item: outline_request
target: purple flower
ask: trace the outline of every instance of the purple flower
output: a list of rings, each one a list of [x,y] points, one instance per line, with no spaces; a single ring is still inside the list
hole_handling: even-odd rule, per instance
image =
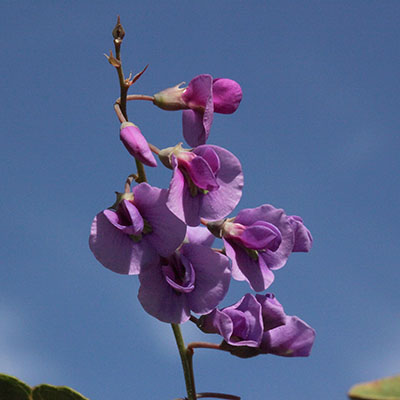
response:
[[[311,236],[299,217],[287,216],[282,209],[277,209],[270,205],[266,204],[254,209],[245,209],[239,212],[236,218],[232,218],[222,221],[209,222],[208,227],[215,235],[223,239],[226,253],[232,261],[232,277],[237,280],[246,280],[255,291],[264,291],[274,280],[273,270],[283,267],[292,251],[309,251],[312,241]]]
[[[151,186],[146,183],[142,183],[133,188],[132,193],[123,194],[115,211],[110,209],[101,212],[93,219],[89,241],[90,248],[99,262],[112,271],[122,274],[138,274],[143,264],[156,261],[159,255],[166,257],[172,254],[184,239],[186,231],[186,225],[174,215],[166,206],[167,191]]]
[[[208,313],[219,304],[227,292],[231,275],[230,262],[227,257],[204,246],[196,244],[186,243],[170,257],[160,258],[155,262],[150,262],[142,268],[139,277],[141,285],[139,291],[138,298],[146,312],[164,322],[173,323],[181,323],[189,320],[191,311],[200,314]]]
[[[214,112],[226,114],[232,114],[238,107],[242,98],[242,91],[240,85],[233,80],[220,78],[213,79],[211,75],[203,74],[191,80],[187,88],[181,88],[180,84],[174,87],[162,91],[154,95],[154,104],[163,109],[170,110],[185,110],[182,117],[183,127],[183,135],[188,144],[193,147],[206,143],[212,123]]]
[[[244,358],[252,357],[260,354],[272,354],[289,357],[309,356],[315,337],[315,331],[303,321],[295,316],[286,316],[282,306],[273,294],[257,295],[246,294],[240,301],[233,305],[219,310],[215,309],[210,313],[201,317],[197,323],[200,329],[207,333],[219,333],[224,339],[220,347],[232,354]]]
[[[163,150],[161,158],[166,165],[170,164],[173,168],[174,172],[169,189],[167,207],[190,226],[198,226],[201,218],[216,219],[226,217],[236,206],[241,198],[243,183],[243,176],[240,162],[232,153],[218,146],[208,145],[199,146],[191,150],[185,150],[179,145],[175,147]],[[166,161],[164,153],[168,154],[168,162]]]
[[[146,140],[137,126],[130,122],[125,122],[121,124],[120,133],[120,138],[126,148],[131,155],[144,164],[152,167],[156,167],[157,163],[152,153]]]

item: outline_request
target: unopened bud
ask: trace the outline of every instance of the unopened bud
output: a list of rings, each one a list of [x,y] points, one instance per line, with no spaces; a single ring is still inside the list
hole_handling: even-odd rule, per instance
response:
[[[119,40],[122,41],[123,37],[124,39],[125,33],[124,29],[122,26],[120,22],[120,18],[118,15],[117,22],[112,32],[113,37],[115,40]]]
[[[130,122],[125,122],[121,124],[120,133],[120,138],[129,153],[142,163],[151,167],[156,167],[157,163],[152,153],[146,140],[142,134],[137,126]]]

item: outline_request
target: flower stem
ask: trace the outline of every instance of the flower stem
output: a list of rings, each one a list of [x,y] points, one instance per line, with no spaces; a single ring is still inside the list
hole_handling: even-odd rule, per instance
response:
[[[184,374],[187,393],[187,400],[196,400],[197,396],[196,395],[195,385],[194,381],[192,363],[192,358],[193,352],[188,350],[185,346],[181,331],[179,324],[171,324],[172,328],[180,355]]]
[[[128,95],[126,98],[127,101],[138,100],[154,101],[154,97],[152,96],[136,94],[132,94],[134,95]]]
[[[188,350],[192,352],[194,348],[204,348],[216,350],[227,351],[220,347],[220,345],[212,343],[204,342],[193,342],[188,345]]]
[[[121,46],[125,33],[123,28],[120,22],[120,18],[118,15],[117,23],[114,28],[113,33],[116,57],[117,63],[115,66],[118,75],[120,87],[120,98],[115,102],[114,108],[120,121],[124,122],[128,121],[127,110],[127,95],[131,82],[125,79],[122,67],[121,56],[120,49],[121,51]],[[139,183],[143,182],[147,182],[145,170],[143,164],[135,158],[138,179],[135,181]],[[142,99],[148,100],[147,96],[138,96]],[[143,73],[147,67],[141,72]],[[139,74],[138,77],[139,78],[141,74]]]
[[[206,392],[202,392],[204,393],[199,393],[197,396],[198,399],[203,398],[214,398],[221,399],[236,400],[240,400],[242,399],[238,396],[227,394],[222,393]]]

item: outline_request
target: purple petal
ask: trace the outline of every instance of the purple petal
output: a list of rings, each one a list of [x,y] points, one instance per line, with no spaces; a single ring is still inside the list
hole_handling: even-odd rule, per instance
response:
[[[260,253],[266,264],[271,269],[278,269],[284,266],[293,248],[294,242],[294,236],[293,227],[288,217],[282,209],[277,209],[271,205],[265,204],[253,209],[245,209],[240,211],[235,219],[235,223],[240,223],[247,226],[251,225],[255,222],[260,221],[264,221],[272,224],[280,231],[282,239],[281,243],[278,249],[274,252],[270,251]]]
[[[107,268],[115,272],[122,274],[138,274],[143,263],[153,259],[156,255],[153,249],[147,245],[144,241],[135,242],[127,235],[111,224],[102,211],[94,219],[91,228],[89,243],[90,248],[97,260]]]
[[[213,82],[213,93],[214,111],[218,113],[229,114],[233,113],[238,107],[242,98],[242,91],[240,85],[236,82],[230,79],[216,78]]]
[[[281,356],[290,357],[304,357],[309,356],[315,337],[315,330],[296,316],[290,316],[292,317],[287,317],[286,324],[271,330],[264,333],[260,348],[263,353],[269,353]]]
[[[281,235],[278,229],[271,224],[260,221],[260,223],[257,222],[247,227],[244,231],[240,236],[240,240],[246,247],[250,249],[261,250],[266,249],[272,247],[276,250],[278,248],[281,241]]]
[[[189,293],[194,290],[195,284],[194,286],[195,280],[195,272],[193,267],[191,263],[182,255],[180,258],[182,265],[185,269],[184,274],[184,279],[180,283],[181,279],[177,279],[176,272],[171,264],[165,265],[162,266],[162,270],[168,284],[174,289],[178,292],[183,293]]]
[[[182,323],[186,321],[190,318],[190,311],[186,296],[175,291],[167,282],[162,271],[160,261],[154,263],[150,263],[142,268],[139,278],[141,285],[139,289],[138,298],[146,312],[163,322],[172,323]]]
[[[131,155],[144,164],[152,167],[156,167],[157,163],[152,153],[146,140],[137,126],[129,122],[125,122],[121,124],[120,134],[120,138],[126,148]]]
[[[180,219],[190,226],[198,226],[200,223],[200,204],[202,193],[192,198],[187,183],[181,171],[175,166],[168,193],[167,207]]]
[[[244,280],[248,282],[252,289],[258,292],[264,290],[270,286],[274,279],[274,273],[269,269],[260,255],[264,253],[259,253],[257,261],[249,255],[242,246],[240,246],[225,239],[223,239],[227,256],[232,260],[232,277],[236,280],[240,281]]]
[[[220,169],[220,161],[218,156],[211,146],[200,146],[195,149],[194,153],[199,156],[206,160],[206,161],[211,168],[213,172],[213,173],[217,175]]]
[[[141,183],[133,189],[134,197],[134,203],[139,210],[142,216],[151,226],[153,232],[144,235],[143,239],[149,242],[156,250],[160,255],[165,257],[173,253],[183,241],[186,233],[186,225],[175,215],[169,210],[166,204],[168,195],[167,191],[159,188],[153,187],[146,183]]]
[[[202,112],[191,110],[184,110],[182,113],[182,118],[183,136],[186,141],[191,147],[195,147],[199,145],[205,144],[208,137],[208,132],[206,132],[203,122],[204,113]]]
[[[111,224],[115,226],[119,230],[127,235],[140,235],[143,229],[144,224],[143,219],[140,214],[136,207],[129,200],[124,200],[119,204],[119,208],[118,213],[112,210],[107,210],[102,211]],[[126,222],[126,225],[122,224]]]
[[[211,75],[206,74],[202,74],[197,76],[190,81],[188,86],[182,95],[182,99],[187,105],[189,107],[193,109],[200,109],[204,111],[208,100],[210,97],[212,98],[213,81]]]
[[[188,172],[190,177],[195,185],[200,188],[210,191],[217,189],[219,186],[217,182],[214,174],[211,168],[207,162],[201,156],[197,156],[190,162],[185,166]]]
[[[228,315],[217,309],[214,309],[211,313],[201,316],[198,322],[198,326],[203,332],[208,333],[219,333],[222,337],[227,338],[231,337],[233,330],[233,323],[231,319]]]
[[[285,324],[286,319],[286,315],[282,306],[273,294],[267,293],[266,295],[256,294],[257,301],[261,304],[262,310],[262,314],[264,326],[264,331],[272,329]]]
[[[263,328],[261,306],[254,296],[250,294],[246,294],[239,302],[229,307],[224,308],[222,311],[231,317],[233,324],[233,328],[232,337],[224,337],[227,342],[228,343],[234,346],[243,346],[258,347],[261,342],[263,332]]]
[[[220,168],[216,177],[219,188],[211,191],[205,194],[199,191],[195,196],[191,195],[188,185],[181,171],[175,167],[173,177],[170,184],[167,207],[190,226],[196,226],[200,224],[200,217],[212,220],[216,220],[225,217],[235,208],[241,197],[243,184],[243,176],[241,166],[239,160],[230,152],[220,147],[216,146],[205,145],[193,149],[193,154],[201,153],[209,148],[215,152],[220,161]]]
[[[292,252],[307,252],[311,250],[313,240],[312,236],[309,230],[305,226],[301,217],[297,216],[289,216],[290,221],[294,227],[295,237],[295,241],[294,246]]]
[[[207,247],[211,247],[215,239],[215,236],[206,228],[201,226],[195,227],[188,226],[186,232],[187,240],[189,243],[202,245]]]
[[[226,217],[236,206],[241,198],[243,185],[243,177],[242,168],[239,160],[231,153],[225,149],[218,146],[210,145],[206,145],[192,149],[195,154],[201,153],[209,147],[216,153],[220,161],[220,168],[217,175],[217,183],[220,185],[218,190],[211,191],[205,195],[202,194],[197,197],[201,197],[199,213],[201,217],[212,220],[216,220]]]
[[[210,96],[207,101],[203,117],[203,124],[205,135],[204,143],[200,142],[197,143],[197,145],[201,145],[205,143],[207,141],[213,120],[214,109],[213,100],[211,96]]]
[[[219,304],[225,296],[228,290],[231,276],[231,271],[229,259],[225,256],[210,249],[210,248],[194,244],[184,244],[180,251],[192,264],[196,274],[195,289],[186,295],[190,306],[190,309],[199,314],[204,314],[209,312]]]

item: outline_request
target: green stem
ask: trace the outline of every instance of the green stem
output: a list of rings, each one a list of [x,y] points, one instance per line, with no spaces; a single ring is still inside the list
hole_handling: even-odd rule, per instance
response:
[[[135,158],[136,165],[137,169],[137,173],[138,177],[136,180],[137,183],[146,182],[147,182],[147,180],[144,167],[142,163]]]
[[[184,374],[187,393],[187,400],[196,400],[197,396],[196,395],[195,385],[193,376],[193,372],[191,360],[192,352],[186,349],[182,335],[179,324],[171,324],[172,328],[180,355]]]

